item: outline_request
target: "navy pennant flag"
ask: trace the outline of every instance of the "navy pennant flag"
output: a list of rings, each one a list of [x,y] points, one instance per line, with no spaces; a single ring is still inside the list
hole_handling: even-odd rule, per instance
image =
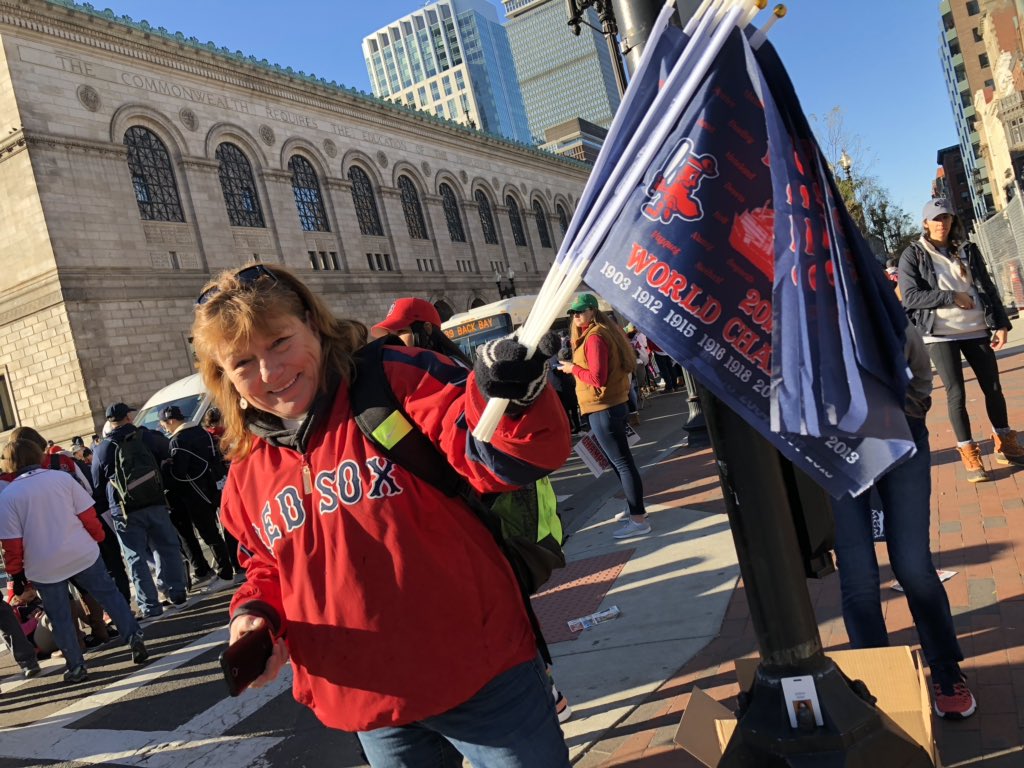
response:
[[[586,282],[831,494],[858,493],[915,450],[902,409],[908,373],[903,348],[906,319],[875,260],[844,207],[830,171],[811,132],[781,61],[767,43],[754,51],[746,35],[736,26],[729,34],[702,81],[620,208],[610,212],[614,219],[584,275]],[[617,132],[639,123],[626,117],[612,130],[602,156],[605,170],[635,161],[622,153],[628,142]],[[653,55],[634,90],[650,94],[666,64]],[[626,100],[621,109],[640,108]]]

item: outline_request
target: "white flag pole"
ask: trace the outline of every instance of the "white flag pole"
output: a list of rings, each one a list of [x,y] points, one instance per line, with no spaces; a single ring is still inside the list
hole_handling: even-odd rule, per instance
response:
[[[779,3],[773,10],[773,14],[763,26],[755,33],[751,36],[750,43],[751,48],[756,50],[764,43],[770,30],[775,23],[786,15],[787,10],[785,5]]]

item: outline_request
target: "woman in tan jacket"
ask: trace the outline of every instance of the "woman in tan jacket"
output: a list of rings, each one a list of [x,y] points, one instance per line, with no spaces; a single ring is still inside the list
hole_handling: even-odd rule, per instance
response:
[[[612,535],[616,538],[628,538],[650,533],[651,528],[646,519],[641,478],[628,444],[626,426],[631,374],[635,366],[635,355],[624,332],[599,309],[594,295],[584,293],[579,295],[568,311],[572,318],[571,344],[573,356],[572,361],[559,363],[560,370],[573,375],[576,382],[576,392],[581,413],[588,418],[591,430],[610,462],[622,485],[628,508],[614,518],[624,522]]]

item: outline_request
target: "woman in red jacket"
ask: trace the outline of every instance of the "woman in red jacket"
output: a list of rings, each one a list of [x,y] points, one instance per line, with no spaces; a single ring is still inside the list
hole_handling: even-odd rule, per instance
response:
[[[218,276],[198,297],[193,335],[204,379],[223,415],[232,466],[222,498],[222,522],[237,538],[247,580],[232,600],[230,643],[251,631],[273,631],[275,648],[256,687],[272,681],[290,656],[294,672],[294,696],[330,727],[357,732],[372,766],[460,766],[462,753],[475,765],[564,768],[569,759],[516,579],[490,533],[468,507],[381,456],[352,418],[346,383],[353,371],[352,352],[366,341],[362,324],[335,319],[321,299],[286,269],[259,264]],[[387,346],[384,355],[385,374],[408,419],[394,425],[394,438],[410,428],[424,432],[477,491],[499,493],[524,485],[562,465],[570,449],[568,426],[557,397],[547,386],[543,353],[525,361],[523,348],[512,339],[502,339],[472,373],[429,350]],[[514,403],[489,444],[476,441],[470,432],[490,396],[510,398]]]
[[[15,473],[15,478],[0,492],[0,541],[7,570],[17,595],[22,594],[29,580],[43,599],[43,608],[51,622],[56,643],[63,653],[67,667],[65,682],[78,683],[87,679],[87,671],[70,610],[68,583],[72,578],[89,592],[111,616],[122,638],[130,645],[134,663],[141,664],[149,658],[140,628],[127,603],[108,574],[97,544],[105,535],[97,517],[92,497],[66,472],[40,468],[45,454],[39,445],[29,440],[9,440],[0,455],[0,471]]]
[[[636,366],[634,352],[623,330],[599,309],[597,298],[584,292],[578,296],[567,312],[572,318],[571,342],[572,360],[559,363],[560,370],[575,377],[577,398],[581,413],[587,418],[591,431],[608,459],[622,486],[628,508],[613,518],[624,523],[612,533],[614,539],[630,538],[651,533],[644,504],[642,480],[629,446],[627,432],[627,405],[631,384],[630,377]]]

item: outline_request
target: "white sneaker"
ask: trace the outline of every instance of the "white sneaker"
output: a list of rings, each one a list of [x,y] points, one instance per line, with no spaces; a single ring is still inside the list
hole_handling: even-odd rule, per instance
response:
[[[628,508],[621,511],[613,517],[613,521],[617,522],[621,522],[627,520],[631,517]],[[645,513],[643,517],[645,521],[648,515]]]
[[[650,524],[645,521],[637,523],[633,519],[629,519],[619,528],[613,533],[613,537],[617,539],[622,539],[649,534],[652,530]]]
[[[555,689],[555,706],[557,719],[559,723],[563,723],[567,721],[571,718],[573,711],[565,695]]]
[[[233,580],[222,579],[219,575],[199,590],[203,594],[211,594],[228,589],[234,588],[235,585]]]

